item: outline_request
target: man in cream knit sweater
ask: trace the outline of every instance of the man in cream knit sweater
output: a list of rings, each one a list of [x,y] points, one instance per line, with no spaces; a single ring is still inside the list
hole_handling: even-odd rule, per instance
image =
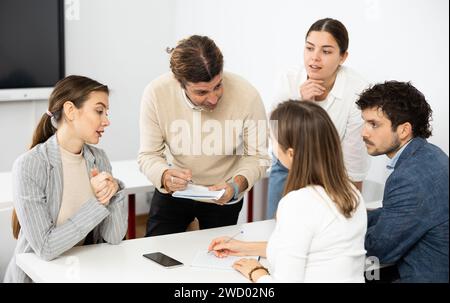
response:
[[[151,203],[146,236],[152,236],[185,231],[191,221],[197,217],[201,229],[236,224],[243,202],[243,196],[246,191],[250,190],[257,180],[263,177],[270,162],[267,152],[267,123],[265,110],[258,92],[249,82],[239,76],[223,71],[223,58],[220,50],[210,38],[202,36],[192,36],[179,42],[171,51],[170,67],[172,72],[163,75],[153,81],[146,87],[142,97],[140,117],[140,146],[138,161],[141,170],[154,185],[156,189]],[[220,200],[204,202],[172,197],[173,192],[186,189],[188,183],[206,186],[211,190],[226,189]]]

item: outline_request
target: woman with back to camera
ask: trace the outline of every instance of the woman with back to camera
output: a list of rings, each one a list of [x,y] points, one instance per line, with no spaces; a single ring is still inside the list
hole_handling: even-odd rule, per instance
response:
[[[111,175],[111,165],[104,151],[90,144],[97,144],[105,129],[110,123],[106,113],[109,109],[108,87],[87,77],[77,76],[68,76],[57,83],[49,99],[48,111],[43,115],[34,133],[30,150],[18,158],[13,165],[13,198],[14,208],[12,225],[14,237],[18,239],[14,255],[8,267],[5,277],[5,282],[33,282],[16,264],[16,254],[33,252],[44,260],[51,260],[75,246],[105,242],[118,245],[124,237],[127,227],[127,215],[124,203],[123,184]]]
[[[213,239],[208,249],[220,258],[230,255],[241,256],[258,256],[267,257],[269,270],[254,259],[240,259],[232,266],[250,280],[256,282],[364,282],[365,251],[364,240],[367,227],[367,215],[363,199],[359,192],[350,181],[345,170],[341,146],[338,134],[326,111],[316,104],[309,102],[288,101],[281,104],[271,113],[270,121],[278,121],[277,131],[271,126],[274,149],[278,151],[279,160],[289,171],[283,197],[280,202],[276,216],[276,226],[270,237],[268,242],[245,242],[223,237]]]
[[[313,101],[326,110],[337,129],[343,150],[345,166],[350,177],[356,187],[361,190],[363,181],[368,171],[368,158],[364,143],[360,136],[363,124],[360,111],[355,104],[359,94],[368,86],[367,82],[353,70],[343,65],[348,56],[348,48],[349,42],[348,33],[344,25],[338,20],[327,18],[316,21],[306,33],[304,53],[304,68],[290,71],[282,78],[276,101],[289,99]],[[268,198],[266,215],[269,219],[274,217],[278,203],[281,198],[282,191],[288,172],[286,168],[274,157],[269,178]]]

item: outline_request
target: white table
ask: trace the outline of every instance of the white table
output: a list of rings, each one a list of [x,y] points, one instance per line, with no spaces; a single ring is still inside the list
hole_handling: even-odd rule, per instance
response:
[[[123,241],[120,245],[103,244],[75,247],[56,259],[49,262],[43,261],[33,253],[19,254],[17,258],[17,265],[36,282],[127,282],[190,283],[195,282],[199,283],[218,282],[224,283],[245,282],[250,281],[234,270],[217,270],[198,268],[190,266],[198,250],[205,250],[212,239],[219,236],[230,236],[241,230],[245,232],[237,239],[253,241],[267,241],[275,225],[275,220],[268,220],[251,223],[161,236]],[[182,262],[184,266],[171,269],[167,269],[141,256],[144,254],[157,251],[164,253]]]
[[[125,186],[125,192],[128,196],[128,226],[127,239],[134,239],[136,235],[136,230],[135,219],[136,211],[135,209],[136,199],[135,195],[139,193],[144,193],[152,191],[154,187],[150,181],[140,171],[136,160],[126,160],[122,161],[111,161],[113,176],[124,182]]]

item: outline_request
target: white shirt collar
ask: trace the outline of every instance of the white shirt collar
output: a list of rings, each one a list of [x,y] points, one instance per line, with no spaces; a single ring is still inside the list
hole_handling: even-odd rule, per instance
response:
[[[203,109],[201,107],[197,106],[194,104],[192,102],[188,97],[185,90],[184,89],[180,89],[182,90],[181,94],[182,92],[183,99],[184,99],[186,103],[189,107],[190,108],[196,111],[202,111]]]
[[[391,159],[387,165],[386,164],[387,169],[392,170],[394,169],[397,162],[400,157],[400,156],[407,146],[412,140],[413,139],[411,139],[399,149],[392,159]]]
[[[343,75],[345,71],[344,72],[344,67],[340,66],[339,66],[334,84],[329,94],[333,96],[338,99],[343,99],[343,97],[345,90],[345,83],[346,81],[344,75]]]

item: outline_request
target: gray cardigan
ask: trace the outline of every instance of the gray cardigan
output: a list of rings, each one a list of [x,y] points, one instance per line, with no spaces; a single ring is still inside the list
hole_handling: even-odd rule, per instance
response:
[[[37,145],[15,161],[12,172],[13,178],[13,196],[14,204],[21,227],[14,255],[9,264],[5,277],[3,282],[31,282],[30,278],[16,265],[16,254],[33,252],[45,260],[52,260],[73,247],[93,230],[93,243],[99,243],[105,241],[112,244],[119,244],[124,237],[127,229],[127,212],[124,200],[123,183],[118,180],[119,190],[106,207],[93,198],[86,201],[77,213],[60,226],[56,227],[56,223],[62,201],[63,185],[63,175],[61,158],[55,134],[45,142]],[[96,166],[100,172],[105,171],[111,173],[111,166],[104,151],[89,145],[84,145],[83,152],[88,172]]]

